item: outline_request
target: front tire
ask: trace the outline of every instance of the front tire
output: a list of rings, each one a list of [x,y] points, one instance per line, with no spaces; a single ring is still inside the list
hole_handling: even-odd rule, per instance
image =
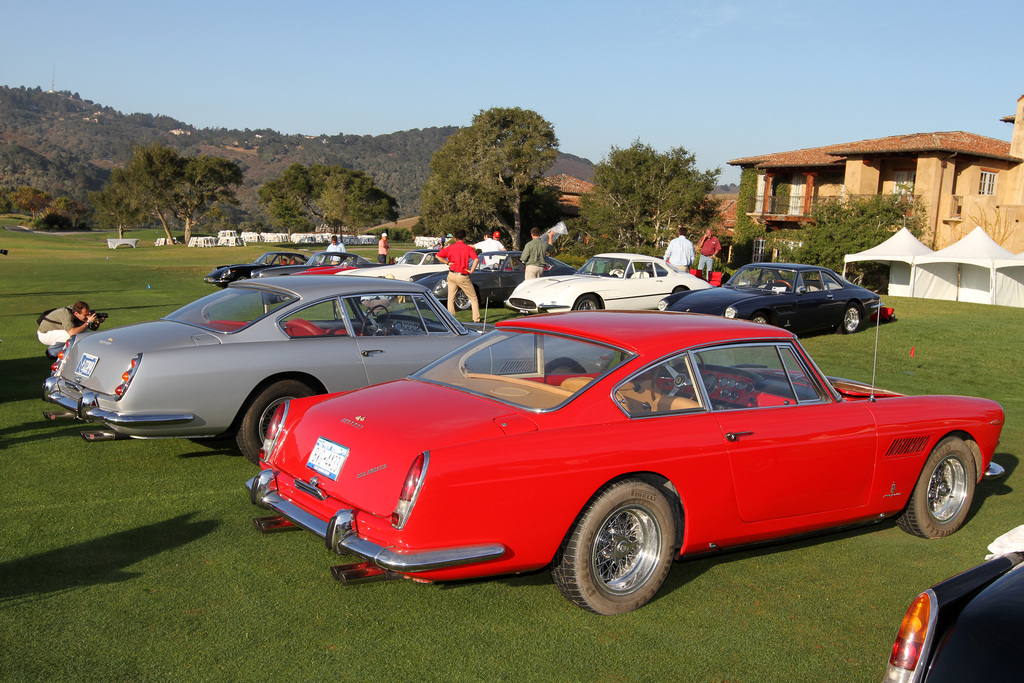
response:
[[[858,331],[861,325],[862,319],[861,310],[857,304],[851,303],[845,309],[840,329],[843,334],[852,334]]]
[[[770,325],[771,321],[769,315],[764,312],[759,312],[752,316],[750,321],[759,324],[766,325]]]
[[[586,610],[605,615],[619,614],[639,608],[651,600],[667,577],[675,551],[676,525],[670,503],[657,488],[641,480],[622,480],[601,491],[588,503],[565,539],[556,556],[552,572],[553,579],[560,592],[572,603]]]
[[[236,435],[236,442],[240,451],[253,464],[259,464],[259,452],[262,446],[267,427],[277,405],[286,400],[311,396],[317,393],[303,382],[296,380],[281,380],[270,385],[255,396],[246,407]]]
[[[455,295],[453,304],[456,310],[461,311],[469,310],[471,307],[471,303],[469,297],[463,290],[459,289]],[[479,293],[477,293],[478,301],[480,300]]]
[[[600,310],[601,308],[600,302],[596,296],[591,294],[587,294],[578,298],[574,304],[571,310]]]
[[[938,443],[927,460],[906,507],[896,520],[901,529],[911,534],[930,539],[941,538],[952,534],[962,526],[970,510],[977,479],[975,461],[971,450],[963,440],[957,437],[947,437]]]

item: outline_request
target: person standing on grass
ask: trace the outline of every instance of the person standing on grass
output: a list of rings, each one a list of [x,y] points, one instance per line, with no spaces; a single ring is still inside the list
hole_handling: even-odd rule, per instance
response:
[[[390,245],[388,241],[386,232],[382,232],[378,244],[378,257],[377,259],[379,264],[386,264],[387,262]]]
[[[698,270],[704,271],[704,279],[708,280],[713,269],[715,257],[721,251],[721,243],[713,234],[709,227],[697,245],[701,255],[697,265]]]
[[[454,242],[440,250],[436,255],[439,260],[449,265],[449,272],[447,277],[448,291],[447,307],[450,313],[455,314],[454,300],[458,289],[462,290],[470,300],[473,322],[480,323],[479,302],[470,276],[476,268],[479,262],[476,250],[472,247],[464,243],[465,231],[460,229],[453,232]]]
[[[553,242],[553,234],[549,231],[546,240],[541,238],[541,229],[535,226],[531,231],[531,240],[523,249],[521,253],[521,259],[525,265],[525,272],[524,279],[533,279],[541,277],[546,265],[546,255]]]
[[[678,236],[670,242],[663,258],[670,264],[682,270],[689,270],[694,260],[695,252],[693,244],[686,236],[686,229],[683,225],[678,228]]]

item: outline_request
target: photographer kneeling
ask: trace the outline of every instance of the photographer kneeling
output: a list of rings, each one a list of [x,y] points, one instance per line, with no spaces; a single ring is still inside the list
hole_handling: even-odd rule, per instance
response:
[[[72,336],[82,332],[87,329],[96,330],[107,315],[92,312],[86,302],[78,301],[71,306],[52,310],[40,315],[37,336],[40,342],[47,346],[62,345]]]

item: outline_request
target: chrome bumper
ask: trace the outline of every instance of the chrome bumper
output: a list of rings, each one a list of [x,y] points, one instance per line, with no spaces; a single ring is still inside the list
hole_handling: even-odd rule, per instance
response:
[[[194,415],[189,413],[143,414],[123,414],[116,411],[105,410],[99,407],[97,394],[85,390],[77,400],[63,393],[60,389],[60,377],[52,376],[44,380],[42,391],[43,400],[60,406],[76,413],[76,418],[84,420],[96,420],[112,426],[155,425],[181,424],[194,420]]]
[[[983,476],[984,480],[993,480],[1001,478],[1005,472],[1005,468],[991,461]]]
[[[276,512],[296,525],[323,538],[328,549],[340,555],[353,554],[373,562],[380,567],[400,573],[412,573],[445,568],[498,559],[504,555],[506,549],[500,544],[489,544],[443,548],[419,551],[404,551],[386,547],[360,538],[353,533],[353,522],[355,511],[351,509],[339,509],[327,522],[307,512],[274,489],[276,474],[273,470],[263,470],[256,476],[245,483],[253,504]]]

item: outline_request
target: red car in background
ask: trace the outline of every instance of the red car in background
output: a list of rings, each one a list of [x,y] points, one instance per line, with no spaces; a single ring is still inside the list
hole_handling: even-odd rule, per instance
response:
[[[991,400],[950,396],[909,397],[822,375],[791,333],[774,327],[701,315],[648,312],[592,311],[534,316],[498,322],[497,329],[404,379],[334,396],[292,400],[278,407],[261,453],[261,472],[247,483],[253,503],[276,513],[257,521],[261,529],[304,528],[325,539],[329,549],[362,561],[334,569],[339,580],[397,576],[440,582],[550,568],[557,587],[574,604],[600,614],[622,613],[645,605],[658,591],[675,560],[892,517],[909,533],[933,539],[954,533],[966,520],[978,481],[1002,472],[991,460],[1004,421],[1001,406]]]

